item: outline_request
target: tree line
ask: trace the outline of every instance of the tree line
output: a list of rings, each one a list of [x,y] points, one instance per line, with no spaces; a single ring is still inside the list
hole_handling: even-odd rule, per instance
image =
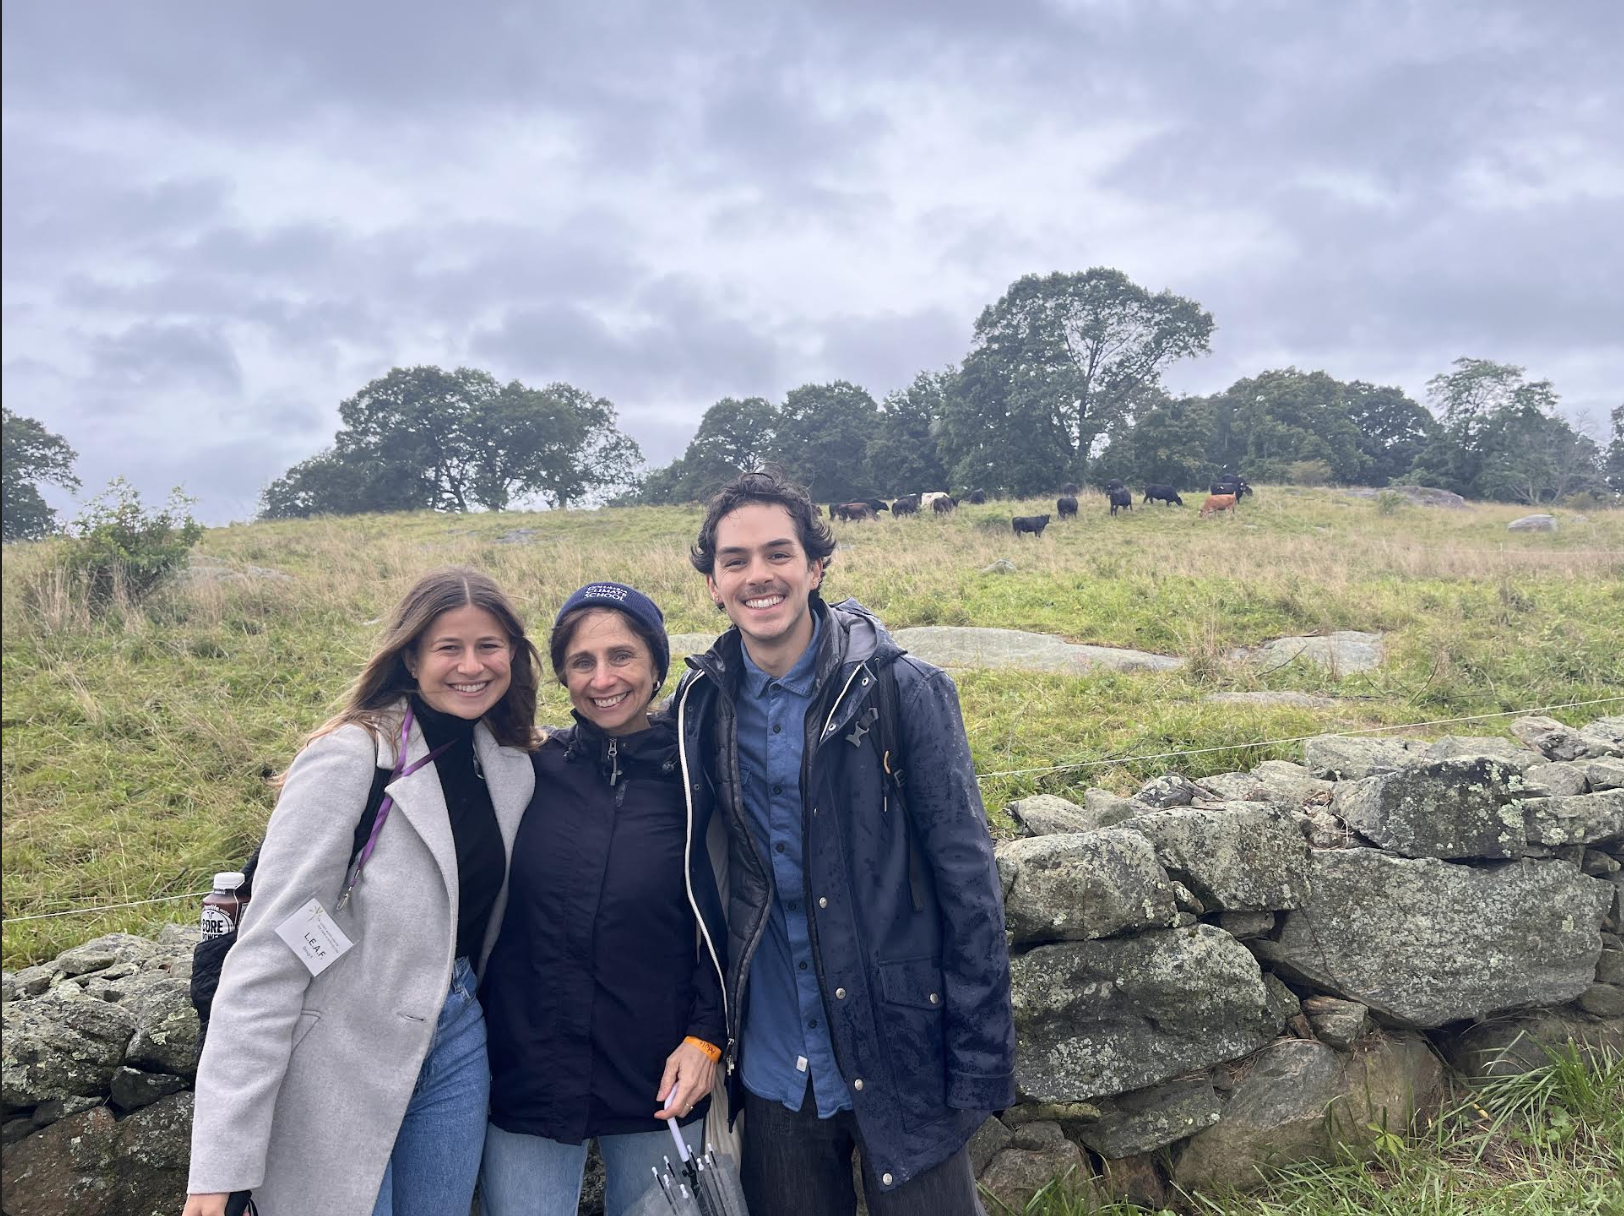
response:
[[[1542,503],[1581,493],[1624,493],[1624,404],[1611,411],[1611,441],[1604,446],[1559,415],[1557,390],[1514,365],[1463,357],[1428,382],[1425,406],[1395,388],[1291,367],[1260,372],[1211,395],[1172,395],[1163,385],[1165,371],[1183,359],[1209,353],[1214,319],[1192,299],[1144,288],[1116,269],[1097,267],[1083,272],[1025,276],[979,315],[969,350],[957,365],[921,373],[879,402],[865,388],[843,380],[798,386],[779,400],[726,397],[708,407],[682,457],[645,473],[638,443],[622,432],[613,402],[561,381],[535,389],[473,368],[396,367],[343,402],[334,442],[270,482],[259,498],[261,519],[387,511],[503,509],[519,501],[564,507],[590,501],[660,504],[700,501],[736,474],[776,461],[822,501],[972,487],[1007,496],[1047,495],[1066,482],[1102,484],[1110,478],[1196,489],[1225,469],[1261,482],[1430,485],[1478,499]],[[45,536],[57,526],[39,488],[45,482],[77,490],[73,449],[36,420],[4,413],[4,538]]]

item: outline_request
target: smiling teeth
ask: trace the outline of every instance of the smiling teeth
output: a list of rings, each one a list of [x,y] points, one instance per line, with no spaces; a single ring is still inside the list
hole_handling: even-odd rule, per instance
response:
[[[761,609],[775,606],[783,601],[784,597],[780,594],[756,599],[749,599],[744,601],[746,606],[753,609]]]
[[[593,698],[595,706],[601,709],[606,709],[614,707],[623,701],[630,694],[626,693],[622,693],[614,697],[605,699]]]
[[[472,684],[451,684],[448,686],[459,693],[470,694],[480,692],[487,688],[489,682],[483,682]]]

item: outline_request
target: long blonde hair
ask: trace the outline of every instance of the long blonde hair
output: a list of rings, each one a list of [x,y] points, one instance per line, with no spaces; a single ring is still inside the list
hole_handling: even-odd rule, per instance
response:
[[[450,567],[426,574],[416,582],[392,611],[374,654],[345,695],[343,709],[307,737],[305,744],[345,725],[359,724],[384,740],[400,727],[399,703],[418,686],[403,658],[442,614],[469,605],[488,611],[507,631],[511,648],[509,688],[483,719],[498,743],[532,752],[538,744],[534,723],[541,661],[537,649],[525,634],[524,626],[503,591],[486,575],[469,567]]]

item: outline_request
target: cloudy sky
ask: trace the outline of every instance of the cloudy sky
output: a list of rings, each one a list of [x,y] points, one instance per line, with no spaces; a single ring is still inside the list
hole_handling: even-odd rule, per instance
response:
[[[1175,369],[1173,388],[1209,392],[1268,367],[1291,365],[1422,390],[1460,354],[1514,362],[1554,381],[1569,413],[1598,418],[1624,398],[1624,18],[1618,0],[1062,0],[1028,4],[957,0],[550,4],[308,3],[187,5],[15,0],[3,8],[3,394],[10,410],[38,418],[74,444],[87,493],[122,473],[151,495],[182,482],[211,522],[248,517],[265,482],[332,440],[339,401],[395,364],[469,364],[534,384],[562,378],[611,398],[651,462],[679,455],[705,407],[724,394],[774,396],[806,380],[849,378],[879,395],[965,354],[976,315],[1022,273],[1106,266],[1199,300],[1217,319],[1213,356]]]

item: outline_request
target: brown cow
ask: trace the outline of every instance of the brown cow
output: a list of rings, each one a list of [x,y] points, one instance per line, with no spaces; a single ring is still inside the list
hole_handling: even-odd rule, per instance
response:
[[[830,504],[831,518],[837,518],[846,522],[877,519],[877,514],[873,507],[866,502],[856,501],[845,503]]]
[[[1209,495],[1200,511],[1200,517],[1204,518],[1210,514],[1228,512],[1233,516],[1238,498],[1233,494],[1220,494],[1218,495]]]

